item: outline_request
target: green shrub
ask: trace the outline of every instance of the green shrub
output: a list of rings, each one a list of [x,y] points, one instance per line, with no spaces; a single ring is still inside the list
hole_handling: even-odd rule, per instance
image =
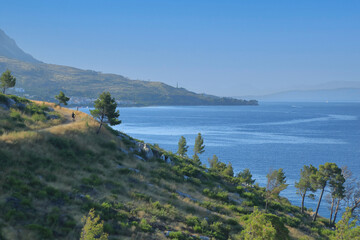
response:
[[[117,144],[114,140],[110,140],[110,141],[99,142],[101,143],[99,145],[103,148],[105,148],[111,150],[116,150],[117,148]]]
[[[190,215],[186,216],[186,224],[189,226],[193,227],[201,223],[200,222],[200,221],[198,217]]]
[[[239,224],[237,220],[234,218],[230,218],[226,220],[226,224],[232,225],[235,226]]]
[[[187,239],[185,234],[181,233],[183,232],[177,231],[179,232],[170,232],[169,234],[169,238],[172,239],[181,240],[185,240]]]
[[[333,236],[334,235],[334,231],[330,229],[325,228],[321,228],[320,231],[320,235],[327,237]]]
[[[152,230],[152,229],[151,225],[148,224],[146,220],[147,219],[142,219],[139,224],[139,227],[141,231],[146,232],[151,232]]]
[[[150,202],[151,198],[151,197],[145,194],[136,192],[133,192],[129,195],[132,197],[136,199],[142,200],[148,202]]]
[[[67,139],[58,137],[50,137],[48,140],[48,142],[58,149],[69,149],[70,147],[70,143]]]
[[[103,180],[101,178],[94,174],[91,174],[89,178],[84,178],[81,180],[83,184],[94,186],[98,186],[102,184],[103,182]]]
[[[11,109],[9,116],[14,120],[16,121],[20,121],[22,120],[21,113],[18,111],[14,109]]]
[[[53,234],[51,230],[50,229],[37,224],[30,224],[25,227],[30,230],[36,231],[39,237],[39,239],[51,239],[53,238]]]
[[[229,193],[224,191],[220,191],[216,192],[212,191],[207,188],[206,187],[203,191],[204,195],[205,195],[211,198],[224,201],[228,201],[229,199],[228,197]]]
[[[266,214],[265,216],[268,222],[269,221],[270,221],[272,225],[276,230],[276,234],[275,239],[280,240],[286,240],[290,239],[289,235],[289,231],[285,226],[283,222],[281,221],[279,217],[273,214]]]
[[[32,115],[31,118],[33,121],[37,122],[41,121],[43,122],[47,120],[46,116],[42,114],[40,114],[36,113]]]

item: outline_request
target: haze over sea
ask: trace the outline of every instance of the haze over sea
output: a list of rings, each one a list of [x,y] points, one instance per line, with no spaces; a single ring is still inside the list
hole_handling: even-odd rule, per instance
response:
[[[300,169],[305,165],[311,164],[317,167],[326,162],[334,162],[340,166],[348,166],[355,176],[360,176],[360,103],[261,103],[261,106],[193,106],[126,108],[120,108],[122,124],[114,128],[152,144],[156,143],[165,149],[176,152],[179,138],[183,135],[187,140],[189,147],[188,155],[191,156],[195,137],[199,131],[203,134],[206,152],[200,156],[202,162],[208,165],[207,159],[216,154],[220,160],[226,163],[231,162],[236,173],[246,168],[250,169],[256,181],[262,186],[266,186],[266,175],[270,169],[284,168],[289,186],[282,194],[294,204],[300,206],[300,197],[296,194],[295,181],[299,181]],[[321,216],[329,216],[328,204],[323,200],[320,211]],[[315,200],[306,199],[305,206],[315,209],[318,195]],[[83,109],[86,113],[89,110]]]

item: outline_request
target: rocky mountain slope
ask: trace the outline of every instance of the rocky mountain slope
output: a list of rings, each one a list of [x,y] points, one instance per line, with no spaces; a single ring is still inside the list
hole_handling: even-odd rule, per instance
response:
[[[23,50],[18,47],[15,41],[6,35],[4,31],[0,29],[0,56],[2,56],[11,59],[15,59],[26,62],[33,63],[40,63],[40,61],[34,58],[29,54],[25,53]]]

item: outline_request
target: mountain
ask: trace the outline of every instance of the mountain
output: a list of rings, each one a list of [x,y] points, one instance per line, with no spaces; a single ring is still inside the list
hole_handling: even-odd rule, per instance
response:
[[[317,90],[289,91],[272,94],[261,96],[256,97],[261,101],[279,101],[302,102],[324,102],[328,101],[335,102],[360,102],[360,88],[340,88],[338,89],[323,89]]]
[[[6,57],[10,59],[15,59],[26,62],[33,63],[40,63],[40,61],[34,58],[29,54],[25,53],[23,50],[18,47],[15,41],[6,35],[4,31],[0,29],[0,56]]]
[[[11,39],[1,30],[0,35],[1,46],[0,47],[0,73],[9,68],[17,79],[16,88],[8,92],[38,100],[54,101],[54,96],[63,91],[66,95],[71,97],[70,105],[91,105],[101,92],[105,91],[109,91],[116,99],[120,105],[135,106],[160,105],[257,105],[257,101],[248,101],[231,98],[222,98],[210,95],[194,93],[183,88],[176,88],[160,82],[152,82],[148,81],[132,80],[120,75],[112,74],[106,74],[89,70],[84,70],[66,66],[42,63],[24,52],[16,45],[15,41]]]

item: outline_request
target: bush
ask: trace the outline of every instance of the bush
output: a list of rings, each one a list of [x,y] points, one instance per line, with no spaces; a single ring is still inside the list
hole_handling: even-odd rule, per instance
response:
[[[12,109],[11,110],[9,115],[13,120],[17,121],[21,121],[22,120],[21,113],[19,111]]]
[[[58,149],[69,149],[71,147],[70,143],[67,139],[58,137],[50,137],[48,140],[48,142]]]
[[[99,145],[104,148],[111,150],[116,150],[117,148],[117,143],[113,140],[109,141],[101,142]]]
[[[37,122],[41,121],[43,122],[47,120],[46,116],[42,114],[34,113],[36,114],[33,114],[31,118],[32,120]]]
[[[94,186],[98,186],[102,184],[103,182],[101,178],[94,174],[90,174],[92,175],[88,178],[84,178],[81,180],[83,184]]]
[[[142,219],[139,224],[139,227],[141,231],[146,232],[151,232],[152,230],[152,229],[151,225],[148,224],[146,220],[147,219]]]
[[[211,198],[219,200],[226,201],[227,203],[228,199],[228,194],[229,196],[228,192],[222,191],[215,192],[210,190],[207,188],[206,187],[203,191],[204,195],[205,195]]]
[[[200,222],[198,217],[190,215],[189,214],[186,218],[186,224],[189,226],[194,227],[194,226],[199,224]]]
[[[177,232],[170,232],[169,234],[169,238],[171,239],[182,240],[186,240],[186,235],[179,231]]]
[[[51,239],[53,238],[53,234],[51,230],[47,228],[37,224],[30,224],[25,227],[28,228],[30,230],[36,231],[40,239]]]
[[[148,202],[150,202],[151,198],[151,197],[145,194],[136,192],[133,192],[129,195],[132,195],[130,196],[136,199],[142,200]]]
[[[285,226],[283,222],[281,221],[279,217],[273,214],[266,214],[265,216],[267,221],[270,221],[272,225],[276,230],[276,234],[275,239],[280,240],[286,240],[290,239],[289,235],[289,231]]]

